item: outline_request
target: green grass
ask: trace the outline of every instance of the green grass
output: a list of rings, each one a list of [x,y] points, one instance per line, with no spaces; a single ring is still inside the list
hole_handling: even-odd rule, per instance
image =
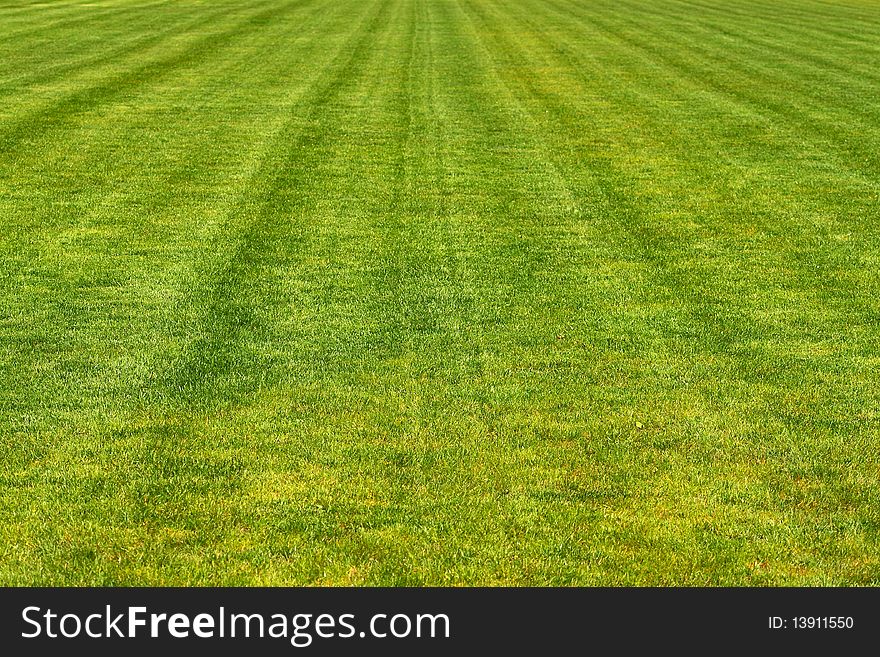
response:
[[[0,584],[13,585],[478,585],[879,585],[880,574],[880,5],[874,0],[111,0],[91,3],[1,1],[0,6]]]

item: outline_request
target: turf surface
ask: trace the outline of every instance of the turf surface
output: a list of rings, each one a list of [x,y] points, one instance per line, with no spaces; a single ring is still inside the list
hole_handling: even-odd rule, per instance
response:
[[[0,17],[0,584],[254,584],[509,584],[880,585],[880,6],[875,0],[277,0],[29,2],[3,0]]]

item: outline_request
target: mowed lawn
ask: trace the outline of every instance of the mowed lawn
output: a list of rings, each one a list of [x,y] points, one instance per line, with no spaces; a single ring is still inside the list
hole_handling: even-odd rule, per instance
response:
[[[103,0],[94,2],[1,0],[0,5],[0,585],[879,585],[880,567],[880,2],[867,0]]]

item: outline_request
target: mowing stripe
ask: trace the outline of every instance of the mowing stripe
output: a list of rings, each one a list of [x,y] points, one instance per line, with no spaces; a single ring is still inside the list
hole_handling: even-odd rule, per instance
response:
[[[143,57],[143,51],[157,45],[164,49],[169,38],[197,30],[216,21],[218,16],[228,14],[228,8],[215,7],[215,12],[203,12],[189,20],[173,21],[171,25],[159,27],[158,20],[169,18],[162,12],[156,12],[150,7],[142,7],[142,13],[130,21],[138,24],[142,32],[133,37],[127,28],[102,39],[97,49],[92,42],[84,43],[68,40],[63,41],[64,47],[60,53],[50,48],[40,48],[39,52],[44,53],[47,61],[44,65],[35,67],[34,71],[20,70],[5,76],[0,84],[0,92],[21,94],[21,85],[33,85],[41,95],[46,93],[41,86],[63,77],[66,85],[81,84],[73,73],[81,72],[86,78],[95,78],[94,68],[99,65],[111,65],[118,69],[125,58]],[[115,16],[110,24],[117,25]],[[94,30],[98,29],[93,23],[89,26]],[[23,103],[24,99],[19,96],[18,102]]]
[[[596,0],[221,0],[96,8],[0,10],[17,37],[2,42],[0,129],[0,539],[0,582],[10,584],[685,584],[875,584],[878,580],[878,358],[878,114],[871,101],[879,18],[871,4],[745,0]]]
[[[104,18],[115,21],[132,13],[141,11],[145,9],[151,10],[157,7],[168,4],[168,0],[157,0],[150,3],[138,3],[127,2],[124,6],[110,7],[103,9],[99,9],[83,7],[81,3],[52,3],[52,7],[42,7],[38,10],[40,14],[38,26],[33,24],[35,16],[31,15],[12,16],[8,15],[3,16],[4,23],[9,26],[13,26],[16,17],[26,24],[20,29],[11,29],[4,31],[0,46],[5,41],[11,44],[14,40],[46,32],[51,33],[59,29],[65,29],[87,24],[91,27],[101,24]],[[69,15],[50,21],[44,20],[47,14],[69,10]]]
[[[129,91],[168,75],[182,66],[192,66],[198,64],[201,59],[212,56],[238,39],[243,39],[249,32],[261,30],[269,19],[278,19],[297,4],[288,2],[279,7],[277,3],[267,1],[268,7],[236,18],[232,25],[188,40],[182,49],[172,49],[171,53],[104,78],[97,83],[68,94],[46,107],[42,107],[23,119],[11,125],[0,134],[0,157],[12,152],[24,141],[36,134],[43,138],[51,137],[50,131],[64,124],[65,119],[122,95]]]

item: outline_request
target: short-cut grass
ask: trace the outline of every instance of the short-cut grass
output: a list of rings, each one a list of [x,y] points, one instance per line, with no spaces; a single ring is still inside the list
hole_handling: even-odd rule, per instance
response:
[[[880,6],[876,0],[104,0],[98,2],[1,0],[0,5],[0,585],[878,585],[880,580]]]

